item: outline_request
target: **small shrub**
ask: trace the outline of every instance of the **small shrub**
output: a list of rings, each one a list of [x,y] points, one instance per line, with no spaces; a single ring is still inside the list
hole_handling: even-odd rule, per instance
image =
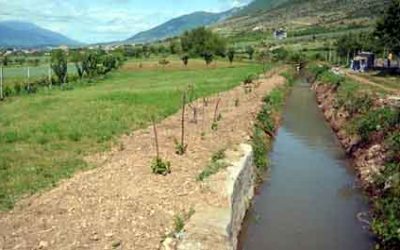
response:
[[[218,124],[216,121],[212,123],[211,128],[213,131],[219,130],[218,129]]]
[[[164,176],[170,173],[171,173],[170,166],[170,162],[168,161],[163,161],[160,157],[156,157],[153,161],[151,165],[152,172],[155,174],[164,175]]]
[[[188,145],[186,144],[179,143],[176,139],[175,142],[175,153],[179,155],[184,155],[186,152]]]
[[[14,91],[16,95],[17,93],[17,95],[21,93],[22,91],[22,86],[18,83],[17,82],[14,86]]]
[[[236,98],[234,103],[235,107],[239,107],[240,102],[238,98]]]
[[[255,127],[253,131],[252,142],[253,151],[254,157],[254,163],[257,169],[261,170],[267,168],[268,164],[267,157],[266,157],[268,145],[267,146],[267,141],[265,135],[265,133],[261,128]]]
[[[389,135],[389,137],[385,142],[386,145],[388,149],[388,153],[389,161],[394,162],[400,162],[400,132],[398,131],[396,131]]]
[[[5,86],[3,90],[3,93],[4,97],[8,97],[12,95],[12,90],[10,86]]]
[[[327,71],[325,71],[325,72],[321,74],[320,79],[323,82],[332,85],[336,88],[340,87],[343,83],[345,79],[344,76],[335,74],[331,72]]]
[[[395,249],[400,243],[400,234],[399,230],[400,226],[400,165],[398,162],[386,165],[381,174],[377,176],[375,182],[378,188],[383,191],[379,196],[375,197],[373,205],[374,215],[372,226],[372,230],[378,237],[384,248],[382,249]]]
[[[351,91],[346,91],[340,92],[337,99],[336,104],[337,107],[342,107],[352,116],[355,114],[363,114],[369,111],[373,106],[373,99],[369,94],[365,93],[362,95],[357,94],[355,91],[349,90]]]
[[[199,181],[203,181],[210,176],[215,174],[220,171],[220,170],[225,168],[228,167],[228,164],[222,160],[225,158],[225,150],[223,149],[214,153],[211,158],[211,161],[205,169],[198,175],[197,180]]]
[[[243,84],[249,84],[253,83],[253,81],[257,80],[258,76],[255,74],[250,74],[248,75],[247,75],[243,82],[245,83]]]
[[[225,151],[226,150],[222,149],[216,152],[212,155],[212,162],[218,162],[216,161],[221,160],[225,158]]]
[[[386,134],[392,128],[398,126],[399,122],[399,116],[400,112],[398,110],[394,110],[390,108],[384,107],[386,108],[382,108],[368,112],[365,116],[361,117],[356,123],[356,131],[358,135],[360,135],[361,139],[365,142],[369,142],[372,133],[375,132],[382,131]]]
[[[180,233],[183,232],[186,221],[187,221],[194,215],[195,211],[193,208],[189,208],[191,209],[187,212],[180,213],[174,216],[174,232],[175,236]]]
[[[222,161],[216,161],[218,162],[213,162],[211,163],[198,175],[197,180],[199,181],[203,181],[209,177],[217,173],[222,169],[224,169],[229,166],[228,165],[228,164]]]
[[[179,233],[183,231],[185,224],[185,220],[183,215],[181,214],[177,214],[179,215],[175,215],[174,220],[174,229],[176,233]]]

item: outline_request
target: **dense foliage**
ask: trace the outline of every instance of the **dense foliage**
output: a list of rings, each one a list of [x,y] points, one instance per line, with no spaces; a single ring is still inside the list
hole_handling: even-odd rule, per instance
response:
[[[385,13],[378,22],[375,33],[393,53],[400,54],[400,0],[391,0],[391,2],[387,9]]]
[[[202,56],[206,54],[213,54],[219,56],[225,56],[226,48],[226,42],[223,38],[209,30],[203,27],[189,31],[185,32],[181,37],[181,43],[183,52],[187,53],[193,56]]]

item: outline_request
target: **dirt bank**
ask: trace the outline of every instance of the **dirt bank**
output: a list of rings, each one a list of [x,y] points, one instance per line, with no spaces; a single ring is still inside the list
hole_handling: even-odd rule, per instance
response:
[[[373,182],[373,178],[375,174],[379,173],[385,163],[385,156],[386,150],[383,145],[383,141],[376,141],[373,143],[367,145],[360,142],[360,137],[349,133],[348,130],[349,121],[351,118],[348,112],[343,109],[336,109],[337,93],[334,87],[330,85],[316,82],[313,86],[314,91],[315,90],[317,101],[325,117],[336,134],[338,139],[348,155],[352,157],[354,164],[358,171],[359,177],[363,185],[367,188]]]
[[[215,207],[225,206],[228,201],[195,179],[205,167],[214,152],[246,141],[253,128],[252,120],[259,110],[264,96],[276,86],[285,83],[285,78],[276,73],[269,75],[267,79],[261,79],[258,87],[246,95],[242,86],[207,99],[207,106],[201,99],[192,105],[198,107],[198,123],[193,122],[191,109],[186,114],[186,140],[189,149],[184,156],[176,156],[174,140],[179,138],[181,113],[178,113],[157,124],[161,157],[171,162],[172,174],[165,176],[159,176],[151,173],[150,165],[155,155],[154,139],[151,127],[137,131],[121,139],[118,146],[110,152],[90,157],[91,161],[101,166],[95,169],[77,174],[72,178],[61,183],[54,189],[19,202],[12,211],[0,214],[0,249],[159,249],[163,239],[174,230],[174,218],[177,214],[186,213],[192,209],[198,210],[211,204]],[[218,128],[215,132],[211,129],[215,106],[220,98],[219,112],[222,118],[218,123]]]

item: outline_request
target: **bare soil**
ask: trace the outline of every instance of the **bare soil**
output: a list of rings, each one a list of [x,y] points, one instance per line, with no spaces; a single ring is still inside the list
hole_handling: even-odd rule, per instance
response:
[[[209,98],[207,107],[201,99],[192,104],[199,109],[198,122],[194,123],[191,109],[187,107],[186,120],[186,140],[189,149],[184,156],[176,156],[174,138],[179,139],[181,116],[180,112],[166,119],[157,125],[160,148],[162,158],[171,162],[172,174],[165,176],[151,174],[150,164],[155,156],[154,136],[151,127],[133,132],[131,135],[123,137],[118,144],[109,152],[88,157],[88,161],[100,166],[92,170],[76,174],[73,178],[61,182],[56,188],[20,201],[12,211],[0,214],[0,249],[140,249],[159,249],[162,241],[166,235],[174,230],[174,215],[206,205],[221,206],[227,202],[196,180],[197,175],[205,168],[213,153],[221,149],[231,147],[247,140],[252,127],[252,122],[262,103],[262,97],[276,86],[284,83],[285,79],[276,72],[261,80],[260,85],[249,94],[245,94],[242,86]],[[215,106],[220,98],[219,112],[223,118],[218,122],[218,130],[211,131]],[[239,99],[239,107],[235,106],[235,99]]]

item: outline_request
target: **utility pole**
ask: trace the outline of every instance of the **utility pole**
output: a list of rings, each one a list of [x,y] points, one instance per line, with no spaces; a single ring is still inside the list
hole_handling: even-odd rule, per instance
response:
[[[0,100],[3,100],[4,96],[3,95],[3,66],[1,66],[0,69]]]
[[[51,90],[52,87],[52,72],[50,64],[49,66],[48,72],[49,82],[49,86]]]

